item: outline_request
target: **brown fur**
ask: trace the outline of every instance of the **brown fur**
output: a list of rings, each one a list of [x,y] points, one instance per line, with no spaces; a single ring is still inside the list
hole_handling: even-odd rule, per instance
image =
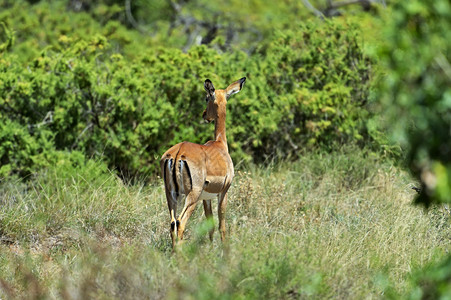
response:
[[[227,98],[240,91],[244,83],[245,77],[233,83],[223,90],[216,90],[210,80],[206,80],[204,86],[207,93],[207,107],[203,114],[203,118],[208,122],[215,121],[215,140],[209,141],[203,145],[186,142],[179,143],[172,147],[164,153],[160,161],[161,172],[165,185],[165,189],[171,220],[171,234],[173,249],[177,239],[182,240],[186,224],[198,202],[203,199],[206,218],[212,217],[211,202],[212,194],[217,194],[218,200],[218,209],[219,229],[221,233],[221,240],[225,240],[225,212],[227,201],[227,192],[234,176],[234,170],[233,163],[228,152],[225,127]],[[185,197],[185,204],[178,218],[176,220],[177,202]],[[210,231],[210,239],[213,239],[213,231]]]

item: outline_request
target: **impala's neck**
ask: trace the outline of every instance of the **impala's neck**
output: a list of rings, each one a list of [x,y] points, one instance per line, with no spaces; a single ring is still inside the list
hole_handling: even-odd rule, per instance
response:
[[[218,108],[217,114],[215,120],[215,140],[224,144],[224,145],[228,152],[228,149],[226,135],[226,109],[225,105],[219,105]]]

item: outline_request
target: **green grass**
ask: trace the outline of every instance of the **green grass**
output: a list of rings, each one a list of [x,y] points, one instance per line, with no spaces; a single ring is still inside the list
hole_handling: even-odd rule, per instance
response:
[[[414,183],[411,177],[393,164],[364,151],[351,148],[341,152],[329,153],[306,153],[298,162],[277,164],[268,167],[254,166],[241,167],[237,173],[230,192],[227,218],[228,242],[223,246],[216,229],[214,242],[210,243],[206,234],[212,225],[205,221],[201,203],[187,225],[187,241],[172,254],[169,232],[169,216],[161,180],[151,179],[147,185],[125,186],[114,174],[107,171],[102,164],[90,161],[85,166],[74,169],[64,164],[40,173],[26,183],[10,180],[0,184],[1,209],[0,216],[0,298],[125,299],[147,298],[154,299],[248,299],[266,297],[278,299],[323,298],[348,299],[398,297],[405,298],[414,289],[411,272],[441,260],[450,249],[450,214],[436,207],[427,212],[411,205],[415,192],[410,188]]]

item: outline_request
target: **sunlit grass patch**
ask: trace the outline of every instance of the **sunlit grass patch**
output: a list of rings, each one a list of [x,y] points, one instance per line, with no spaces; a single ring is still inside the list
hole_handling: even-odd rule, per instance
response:
[[[344,299],[379,298],[389,295],[404,295],[412,289],[411,272],[440,259],[450,248],[450,216],[446,210],[435,208],[428,212],[411,205],[414,195],[411,177],[392,164],[363,151],[352,149],[331,153],[307,153],[297,162],[284,162],[266,167],[248,166],[237,171],[230,193],[227,214],[228,239],[224,246],[220,241],[216,214],[213,223],[206,221],[202,209],[198,207],[188,223],[185,243],[172,253],[169,232],[169,215],[161,180],[153,179],[147,184],[127,185],[95,161],[73,171],[57,167],[41,173],[25,184],[17,181],[2,183],[2,210],[0,216],[2,241],[0,245],[0,294],[10,298],[27,296],[70,299],[185,298],[191,299],[232,298],[333,298]],[[213,226],[216,230],[213,243],[209,241],[207,233]]]

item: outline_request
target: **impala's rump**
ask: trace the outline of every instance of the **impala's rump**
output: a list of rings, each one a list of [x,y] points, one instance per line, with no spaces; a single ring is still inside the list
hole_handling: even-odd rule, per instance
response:
[[[170,193],[172,197],[176,199],[183,195],[187,195],[192,189],[193,183],[190,168],[185,156],[185,155],[179,153],[184,143],[181,143],[176,145],[167,151],[163,156],[160,161],[162,177],[163,177],[165,185],[165,189]]]
[[[201,186],[204,191],[211,194],[217,194],[225,188],[229,183],[229,179],[233,178],[234,173],[233,164],[228,153],[224,151],[220,151],[212,146],[214,144],[201,145],[188,142],[184,142],[176,145],[167,151],[161,158],[161,172],[167,189],[178,197],[182,195],[186,195],[193,189],[193,177],[196,179],[197,186]],[[201,168],[203,162],[205,167]],[[210,153],[212,148],[214,153]],[[197,156],[192,154],[197,152]]]

